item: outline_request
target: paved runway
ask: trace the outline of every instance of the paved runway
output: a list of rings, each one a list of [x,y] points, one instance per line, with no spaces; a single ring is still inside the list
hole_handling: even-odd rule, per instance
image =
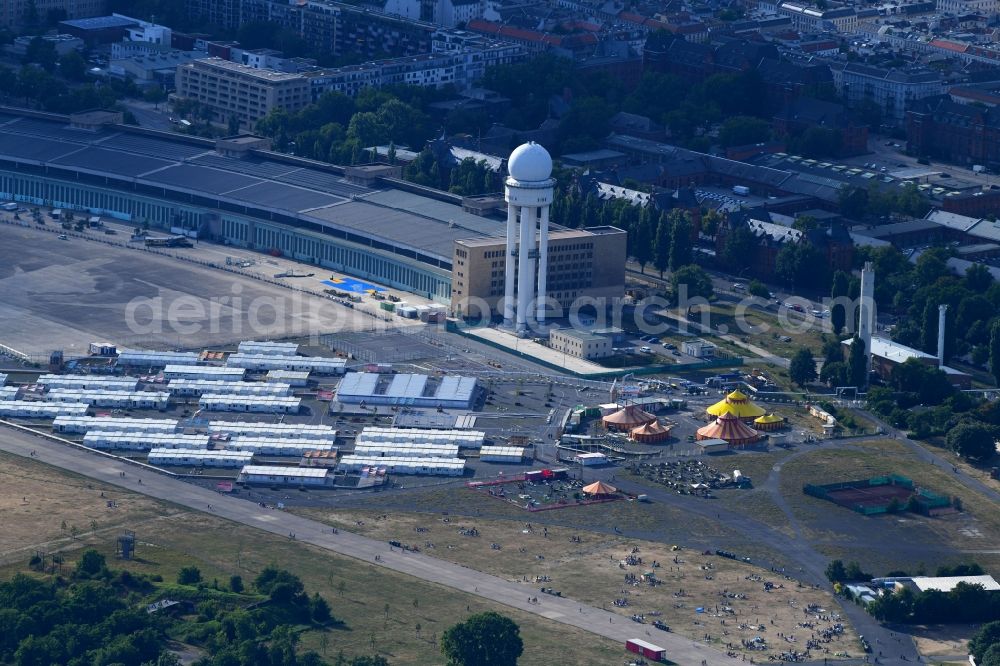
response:
[[[619,615],[581,604],[570,599],[541,595],[535,586],[509,581],[426,555],[391,550],[387,543],[343,531],[333,534],[331,528],[319,522],[271,509],[264,509],[248,501],[220,494],[118,459],[68,445],[4,425],[0,433],[0,450],[26,457],[36,450],[36,460],[107,483],[286,537],[291,533],[300,541],[463,592],[476,595],[623,643],[628,638],[641,638],[665,648],[669,659],[683,665],[730,666],[735,661],[716,650],[683,637],[636,624]],[[528,597],[538,596],[538,604],[528,603]],[[126,471],[124,480],[119,474]]]

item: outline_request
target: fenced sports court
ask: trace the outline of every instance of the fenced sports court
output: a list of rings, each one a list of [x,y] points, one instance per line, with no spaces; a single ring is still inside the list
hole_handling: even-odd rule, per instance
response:
[[[833,484],[821,485],[806,484],[802,489],[806,494],[835,503],[865,515],[871,515],[904,510],[914,511],[927,515],[932,515],[950,506],[950,500],[929,490],[917,488],[911,479],[897,475],[888,475],[863,480],[847,481]]]

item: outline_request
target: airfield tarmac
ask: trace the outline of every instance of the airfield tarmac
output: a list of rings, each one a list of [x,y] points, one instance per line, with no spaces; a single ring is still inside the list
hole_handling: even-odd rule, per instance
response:
[[[344,307],[328,299],[151,252],[74,238],[59,240],[55,234],[31,227],[1,224],[0,235],[0,342],[27,354],[44,354],[61,348],[69,354],[86,352],[89,341],[108,341],[124,346],[159,349],[198,348],[256,338],[302,337],[340,331],[368,330],[385,323],[357,310]]]

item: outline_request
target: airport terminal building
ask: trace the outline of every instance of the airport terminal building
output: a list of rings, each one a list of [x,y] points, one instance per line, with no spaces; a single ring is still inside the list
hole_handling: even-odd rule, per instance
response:
[[[502,246],[506,222],[465,211],[460,197],[389,178],[349,178],[344,168],[220,140],[216,141],[115,124],[113,114],[102,121],[100,112],[71,117],[0,107],[0,198],[100,215],[258,251],[279,254],[446,303],[452,302],[453,259],[460,242],[487,240]],[[577,275],[591,272],[583,256],[563,265]],[[614,250],[621,249],[620,265],[624,266],[624,243],[614,242]],[[623,283],[610,289],[620,295],[625,288]],[[565,283],[568,278],[556,276],[556,282]],[[610,291],[602,285],[602,297]]]

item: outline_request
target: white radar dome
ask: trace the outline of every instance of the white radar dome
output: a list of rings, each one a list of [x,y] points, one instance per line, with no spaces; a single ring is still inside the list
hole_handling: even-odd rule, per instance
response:
[[[517,181],[533,182],[544,181],[550,178],[552,170],[552,160],[547,150],[539,144],[532,141],[518,146],[511,154],[508,161],[508,171],[510,176]]]

